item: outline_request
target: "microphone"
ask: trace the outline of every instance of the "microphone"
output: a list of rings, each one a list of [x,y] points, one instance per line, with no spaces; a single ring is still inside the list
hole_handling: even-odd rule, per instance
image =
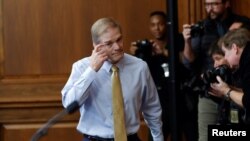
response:
[[[72,114],[73,113],[77,110],[79,109],[79,105],[77,101],[75,101],[73,102],[63,110],[61,112],[54,116],[50,119],[49,120],[49,121],[34,134],[33,135],[30,141],[38,141],[38,139],[39,139],[46,134],[47,134],[49,128],[57,122],[66,115],[68,114]]]

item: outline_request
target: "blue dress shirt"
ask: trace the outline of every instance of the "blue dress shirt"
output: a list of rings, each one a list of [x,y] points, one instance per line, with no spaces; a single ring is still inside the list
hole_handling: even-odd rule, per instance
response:
[[[106,60],[98,72],[94,71],[90,66],[90,58],[86,57],[74,63],[73,65],[71,74],[66,84],[62,90],[62,102],[65,108],[74,101],[78,101],[81,106],[80,111],[81,116],[77,128],[81,133],[104,138],[113,138],[114,133],[113,129],[112,102],[111,75],[111,70],[112,64]],[[124,101],[126,129],[128,135],[133,134],[138,132],[140,125],[140,111],[151,131],[154,141],[163,141],[161,114],[162,112],[156,88],[147,65],[144,61],[128,54],[124,54],[124,57],[116,64],[119,69],[119,73],[121,82]]]

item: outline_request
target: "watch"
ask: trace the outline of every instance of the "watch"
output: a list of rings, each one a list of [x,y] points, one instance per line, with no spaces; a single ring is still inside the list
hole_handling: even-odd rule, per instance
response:
[[[230,96],[232,89],[230,88],[226,94],[225,97],[226,100],[229,101],[231,100]]]

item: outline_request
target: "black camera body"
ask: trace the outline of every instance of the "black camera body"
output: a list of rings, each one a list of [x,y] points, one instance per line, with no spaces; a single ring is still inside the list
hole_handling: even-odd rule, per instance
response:
[[[211,97],[211,95],[206,92],[208,92],[210,88],[210,84],[213,83],[217,82],[216,76],[220,76],[222,79],[224,81],[229,84],[232,84],[232,74],[230,68],[226,65],[222,65],[215,68],[207,70],[202,74],[202,78],[200,75],[196,75],[192,77],[189,81],[185,82],[183,88],[184,86],[184,90],[187,90],[192,92],[193,93],[201,94],[202,97]]]
[[[192,37],[196,37],[202,35],[204,32],[204,24],[201,20],[200,22],[198,22],[195,24],[191,26],[191,34],[190,32],[191,36]]]
[[[219,114],[217,118],[217,124],[224,125],[232,124],[230,120],[231,103],[230,102],[212,95],[208,93],[210,89],[210,84],[218,82],[216,78],[216,76],[220,76],[223,81],[230,85],[234,83],[233,82],[235,83],[235,80],[233,80],[233,76],[232,72],[228,66],[226,65],[222,65],[215,68],[206,70],[202,75],[202,77],[199,75],[195,75],[191,80],[186,83],[185,84],[184,91],[190,92],[192,94],[198,94],[202,97],[211,99],[213,101],[218,104],[218,112]],[[242,122],[241,119],[239,119],[240,123]],[[233,109],[236,110],[238,109]]]
[[[202,79],[205,85],[210,85],[212,83],[218,82],[216,78],[216,76],[220,76],[222,79],[224,81],[228,83],[232,83],[230,82],[231,80],[231,73],[230,68],[226,65],[223,65],[219,66],[210,70],[207,70],[203,75]]]
[[[149,40],[145,39],[143,40],[138,40],[136,43],[136,45],[138,48],[135,53],[135,56],[144,60],[150,58],[152,55],[152,44]]]

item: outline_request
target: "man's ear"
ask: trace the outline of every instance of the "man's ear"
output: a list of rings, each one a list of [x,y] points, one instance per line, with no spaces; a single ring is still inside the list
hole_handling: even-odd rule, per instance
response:
[[[233,43],[231,48],[237,55],[239,51],[239,47],[234,43]]]

